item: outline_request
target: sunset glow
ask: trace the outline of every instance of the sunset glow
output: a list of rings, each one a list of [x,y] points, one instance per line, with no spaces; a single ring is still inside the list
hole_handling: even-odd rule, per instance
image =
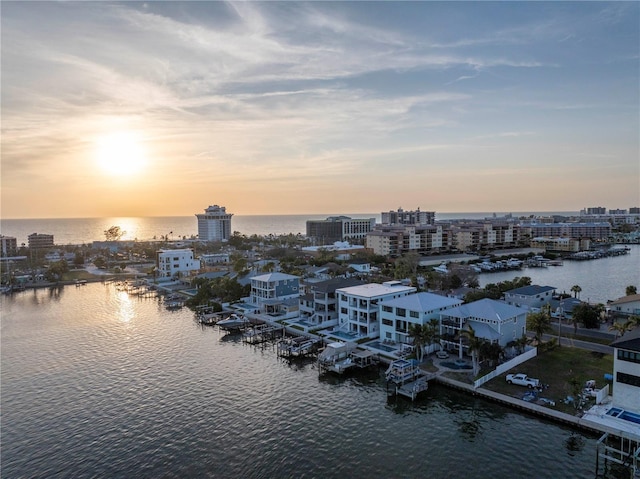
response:
[[[147,159],[145,151],[140,141],[133,132],[115,132],[99,138],[96,143],[96,155],[98,163],[102,171],[110,175],[117,176],[130,176],[139,173],[147,164]]]
[[[192,215],[210,204],[222,204],[236,215],[339,214],[386,211],[400,207],[452,212],[487,211],[576,211],[591,206],[624,209],[640,205],[640,2],[30,2],[8,1],[1,4],[2,108],[1,200],[3,218]]]

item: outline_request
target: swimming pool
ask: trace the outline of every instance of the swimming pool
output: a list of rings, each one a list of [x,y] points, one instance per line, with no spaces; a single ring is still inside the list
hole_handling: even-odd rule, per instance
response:
[[[332,336],[336,337],[350,341],[357,339],[357,334],[349,332],[339,331],[336,331],[328,333]]]
[[[606,414],[620,419],[640,424],[640,415],[629,411],[626,411],[620,408],[612,407],[614,408],[609,409]]]
[[[397,350],[397,348],[384,344],[379,341],[372,341],[374,342],[367,343],[366,346],[370,347],[387,352],[392,352]]]

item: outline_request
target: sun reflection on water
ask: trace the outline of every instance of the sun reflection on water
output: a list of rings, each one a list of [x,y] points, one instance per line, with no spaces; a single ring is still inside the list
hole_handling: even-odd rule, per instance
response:
[[[117,311],[117,317],[120,322],[126,324],[130,323],[134,316],[134,307],[129,296],[127,292],[123,291],[118,291],[116,295]]]

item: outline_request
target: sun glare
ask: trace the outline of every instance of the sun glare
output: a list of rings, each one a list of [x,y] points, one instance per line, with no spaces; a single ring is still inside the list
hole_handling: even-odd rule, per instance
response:
[[[129,176],[139,172],[145,167],[147,162],[146,153],[141,141],[135,133],[127,131],[111,133],[101,137],[97,141],[97,160],[102,171],[110,175],[117,176]]]

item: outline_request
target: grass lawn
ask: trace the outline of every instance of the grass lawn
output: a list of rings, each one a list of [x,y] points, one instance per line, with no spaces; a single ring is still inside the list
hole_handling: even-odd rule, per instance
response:
[[[509,373],[524,373],[531,377],[538,378],[544,384],[549,386],[539,395],[555,401],[557,405],[549,407],[571,414],[575,413],[573,406],[564,404],[563,400],[572,394],[569,382],[572,378],[576,378],[582,384],[591,379],[595,380],[597,389],[604,387],[607,383],[604,379],[604,374],[613,374],[613,356],[564,346],[540,353],[534,358],[509,371]],[[527,388],[506,383],[505,373],[486,383],[483,387],[502,394],[520,398],[527,392]],[[609,395],[612,392],[610,383]],[[589,406],[594,403],[591,399]]]

